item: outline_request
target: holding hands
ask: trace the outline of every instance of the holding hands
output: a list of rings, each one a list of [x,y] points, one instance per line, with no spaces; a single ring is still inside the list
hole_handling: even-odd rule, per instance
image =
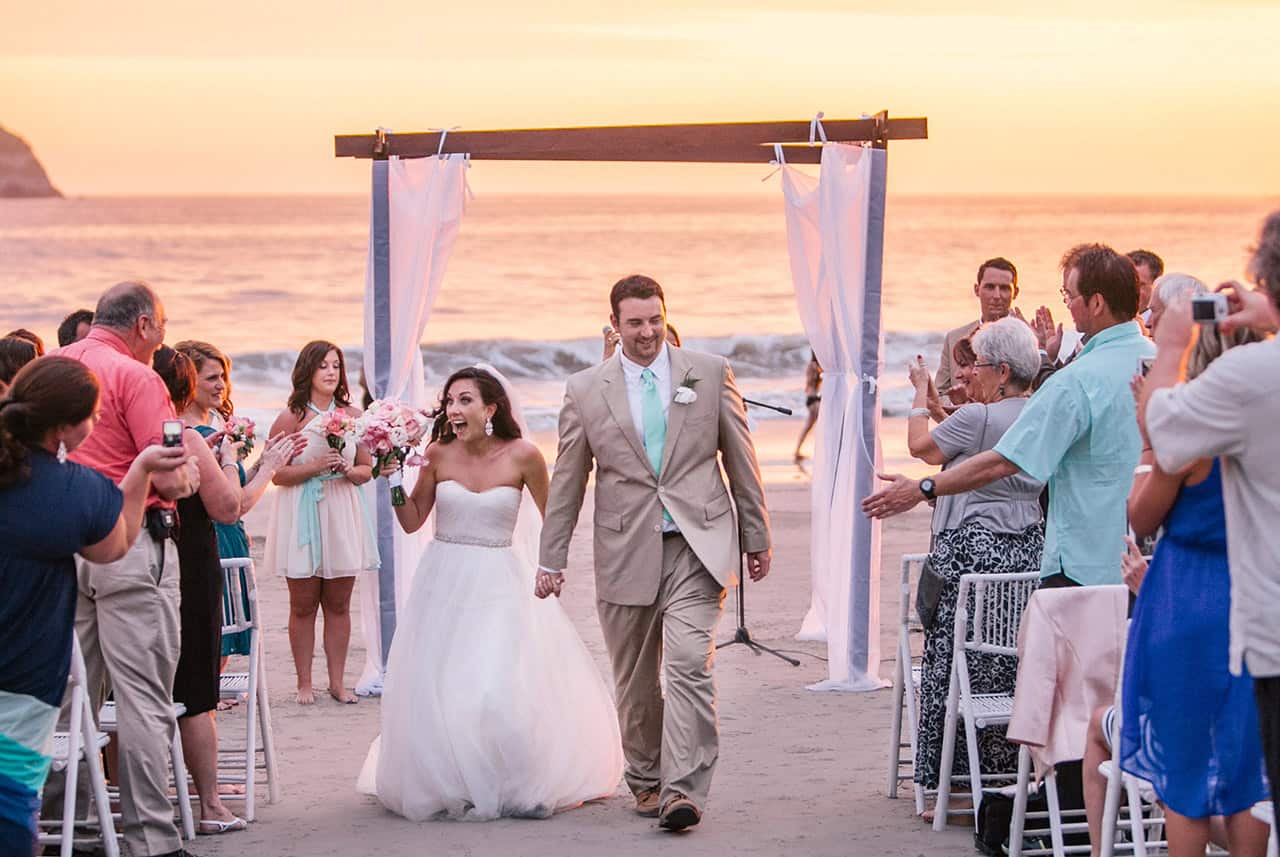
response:
[[[552,573],[544,569],[539,568],[536,576],[534,593],[537,598],[544,599],[551,595],[560,596],[564,581],[564,573]]]

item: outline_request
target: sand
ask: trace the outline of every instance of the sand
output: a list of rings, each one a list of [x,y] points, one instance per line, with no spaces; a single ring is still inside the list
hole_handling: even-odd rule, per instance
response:
[[[758,641],[797,653],[800,668],[734,645],[718,653],[716,661],[722,741],[720,759],[703,823],[690,832],[672,836],[631,812],[632,800],[622,785],[614,796],[544,820],[414,823],[387,812],[372,798],[355,793],[354,782],[370,742],[379,730],[379,702],[372,698],[344,707],[323,697],[311,708],[293,702],[294,675],[286,637],[287,597],[282,580],[263,575],[260,586],[275,735],[281,764],[282,800],[274,805],[259,804],[258,819],[246,832],[200,838],[190,846],[197,855],[531,855],[617,855],[678,853],[684,855],[973,855],[972,829],[953,828],[936,835],[915,814],[907,786],[896,801],[885,798],[891,692],[855,694],[813,693],[804,688],[826,677],[823,645],[792,640],[809,602],[809,496],[807,475],[789,461],[798,423],[778,420],[757,427],[775,543],[773,571],[765,581],[747,588],[747,626]],[[899,556],[927,547],[928,509],[922,506],[884,526],[881,596],[882,677],[891,676],[898,609],[897,581]],[[594,606],[588,508],[574,537],[563,603],[605,675],[609,672]],[[901,469],[902,421],[885,421],[886,461]],[[353,684],[365,657],[357,630],[348,664],[348,683]],[[242,733],[240,708],[219,718],[228,740]],[[724,640],[732,636],[734,599],[731,593],[719,634]],[[261,536],[264,510],[256,510],[249,522],[251,534]],[[318,652],[313,674],[323,686],[324,656]]]

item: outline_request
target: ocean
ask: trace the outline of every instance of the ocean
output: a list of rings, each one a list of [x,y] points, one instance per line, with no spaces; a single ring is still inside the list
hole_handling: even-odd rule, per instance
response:
[[[565,376],[599,359],[609,285],[627,273],[647,273],[664,284],[670,317],[688,346],[729,356],[747,396],[796,408],[803,406],[802,373],[808,354],[791,287],[780,189],[774,184],[740,196],[486,195],[476,176],[477,197],[470,202],[441,292],[423,338],[428,384],[439,383],[454,369],[481,359],[493,363],[519,386],[535,429],[553,427]],[[69,310],[93,307],[103,288],[123,279],[144,278],[158,290],[167,305],[169,339],[206,339],[232,355],[236,406],[258,419],[282,409],[297,348],[319,337],[345,346],[353,385],[358,371],[367,248],[368,200],[362,196],[211,197],[176,196],[0,200],[0,331],[28,326],[53,344],[56,325]],[[1069,245],[1099,240],[1125,251],[1143,246],[1162,255],[1169,269],[1193,273],[1210,283],[1240,277],[1261,218],[1278,203],[1275,198],[1196,198],[891,196],[888,205],[884,284],[885,356],[881,396],[886,415],[902,415],[911,401],[904,363],[918,353],[935,366],[943,332],[977,316],[971,287],[981,259],[1003,254],[1019,266],[1020,305],[1028,315],[1043,303],[1064,318],[1057,261]]]

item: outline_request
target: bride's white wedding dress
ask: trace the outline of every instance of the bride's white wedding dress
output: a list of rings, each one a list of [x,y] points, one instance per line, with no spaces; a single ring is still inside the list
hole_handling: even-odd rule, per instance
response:
[[[412,820],[443,818],[489,819],[505,816],[544,817],[587,800],[614,794],[624,766],[615,709],[608,689],[585,646],[556,598],[540,600],[533,595],[533,563],[511,547],[523,492],[507,485],[476,493],[451,480],[436,486],[435,537],[426,549],[400,617],[389,656],[381,705],[382,733],[372,744],[356,788],[375,795],[386,808]]]

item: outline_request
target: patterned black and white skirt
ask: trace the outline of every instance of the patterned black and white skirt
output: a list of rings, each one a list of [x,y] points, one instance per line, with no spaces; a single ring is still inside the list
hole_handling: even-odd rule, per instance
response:
[[[933,626],[925,635],[920,692],[920,714],[914,780],[928,789],[937,789],[954,642],[954,624],[961,575],[969,573],[995,574],[1039,571],[1044,545],[1044,525],[1038,524],[1018,533],[996,533],[977,523],[964,523],[961,527],[936,533],[930,559],[931,566],[946,578]],[[971,652],[968,659],[972,693],[1005,693],[1013,691],[1016,674],[1016,657]],[[1004,725],[980,729],[978,745],[983,774],[1016,771],[1017,747],[1006,740]],[[969,768],[962,722],[956,739],[953,776],[968,776]]]

